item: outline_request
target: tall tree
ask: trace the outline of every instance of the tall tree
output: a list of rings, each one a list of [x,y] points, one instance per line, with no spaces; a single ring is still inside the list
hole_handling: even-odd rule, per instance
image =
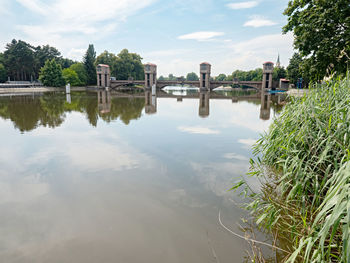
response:
[[[25,42],[20,40],[18,41],[14,39],[11,43],[7,44],[5,49],[4,56],[4,65],[8,72],[8,73],[12,80],[31,80],[31,78],[35,76],[35,63],[34,48],[29,44]]]
[[[87,75],[87,84],[90,85],[96,85],[97,81],[96,71],[95,64],[96,57],[96,53],[92,44],[90,44],[87,50],[83,60],[84,65]]]
[[[141,80],[144,79],[144,70],[142,62],[141,63],[142,58],[141,56],[135,53],[129,53],[128,49],[124,49],[118,54],[115,66],[115,72],[114,72],[116,79],[121,80],[125,80],[131,77],[135,79]]]
[[[87,76],[85,68],[83,64],[81,63],[76,63],[72,65],[71,64],[70,69],[74,70],[77,74],[80,81],[80,84],[78,85],[86,85],[87,83]]]
[[[56,63],[55,59],[51,59],[53,60],[47,60],[43,68],[41,68],[39,79],[44,84],[42,85],[56,87],[63,86],[65,85],[65,81],[63,78],[62,73],[62,69],[60,65]]]
[[[110,66],[111,75],[115,77],[116,75],[116,69],[117,57],[115,54],[111,53],[107,52],[109,51],[105,51],[98,56],[97,57],[95,62],[95,66],[97,66],[99,64],[105,64]]]
[[[307,0],[302,1],[298,0],[290,0],[287,8],[285,9],[284,13],[288,18],[288,23],[283,29],[284,33],[292,31],[294,35],[294,45],[299,51],[303,59],[303,66],[309,70],[314,80],[319,80],[332,71],[342,74],[346,72],[349,66],[350,56],[350,7],[349,0],[323,0],[321,1]]]
[[[198,81],[199,79],[198,75],[196,73],[192,72],[190,73],[188,73],[186,77],[186,80],[189,81]]]
[[[43,45],[45,46],[39,46],[34,49],[35,51],[35,67],[36,79],[38,76],[38,74],[40,70],[45,64],[46,61],[49,60],[55,59],[57,62],[60,58],[61,60],[61,53],[55,48],[48,45]]]
[[[273,73],[273,80],[277,80],[278,81],[282,78],[286,78],[287,73],[284,67],[275,67]]]
[[[7,81],[7,72],[3,64],[0,63],[0,83],[3,83]]]
[[[289,64],[287,67],[287,77],[290,81],[290,83],[296,85],[299,78],[303,77],[302,70],[302,63],[303,61],[299,53],[294,53],[292,57],[289,62]]]
[[[80,81],[78,75],[75,71],[70,68],[67,68],[62,70],[62,75],[64,79],[66,84],[68,84],[68,83],[73,86],[78,86],[80,85]]]
[[[216,78],[215,76],[215,80],[218,81],[223,81],[228,77],[224,74],[219,74]]]

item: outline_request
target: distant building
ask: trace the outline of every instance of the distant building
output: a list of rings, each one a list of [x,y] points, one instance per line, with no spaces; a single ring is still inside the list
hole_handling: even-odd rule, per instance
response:
[[[275,66],[276,68],[280,68],[281,67],[280,62],[280,55],[278,54],[277,62],[276,62]]]

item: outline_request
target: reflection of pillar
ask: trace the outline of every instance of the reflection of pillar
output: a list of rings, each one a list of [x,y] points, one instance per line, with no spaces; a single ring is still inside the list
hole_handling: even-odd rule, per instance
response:
[[[271,94],[269,93],[261,92],[261,102],[260,115],[260,119],[265,120],[269,120],[270,118],[270,112],[271,104],[270,106],[271,98]]]
[[[209,116],[210,102],[210,92],[208,91],[201,91],[199,94],[199,116],[204,118]]]
[[[157,66],[154,64],[148,63],[144,65],[145,79],[145,88],[150,88],[154,85],[157,85]]]
[[[205,62],[204,62],[200,64],[200,89],[205,90],[209,90],[210,88],[210,82],[211,66],[209,63]]]
[[[101,114],[110,112],[111,108],[111,95],[109,91],[103,90],[105,91],[98,91],[98,109]]]
[[[265,62],[263,65],[263,77],[262,88],[262,92],[266,91],[264,90],[267,89],[272,89],[272,77],[274,65],[272,62]]]
[[[66,99],[67,103],[71,104],[71,94],[69,93],[66,94]]]
[[[146,90],[145,93],[145,113],[148,114],[155,114],[157,111],[157,97],[156,95],[152,95],[152,92],[150,90]]]

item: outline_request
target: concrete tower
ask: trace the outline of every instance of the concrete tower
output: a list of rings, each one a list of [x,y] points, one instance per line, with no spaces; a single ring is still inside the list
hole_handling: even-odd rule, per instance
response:
[[[109,65],[102,64],[98,64],[96,68],[97,78],[97,85],[99,88],[103,88],[110,87],[110,70]]]
[[[144,65],[145,79],[145,88],[151,88],[152,86],[157,84],[157,67],[156,65],[151,63],[148,63]]]
[[[266,91],[264,90],[267,89],[272,89],[272,77],[274,66],[273,62],[265,62],[263,65],[263,77],[262,88],[262,92]]]
[[[205,90],[209,90],[210,88],[210,82],[211,66],[209,63],[205,62],[204,62],[200,64],[200,89]]]

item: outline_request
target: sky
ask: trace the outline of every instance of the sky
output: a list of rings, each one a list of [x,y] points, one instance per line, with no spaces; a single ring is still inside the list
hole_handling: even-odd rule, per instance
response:
[[[247,70],[262,67],[262,63],[266,61],[276,62],[279,53],[282,66],[287,66],[293,52],[293,35],[290,33],[283,35],[282,28],[287,22],[287,17],[283,16],[283,11],[287,6],[289,0],[102,0],[0,0],[0,52],[4,51],[7,43],[14,39],[20,39],[30,43],[35,46],[48,44],[57,48],[63,56],[80,62],[89,44],[94,44],[97,55],[105,50],[117,54],[124,48],[137,53],[143,57],[143,63],[151,62],[158,65],[158,76],[162,75],[166,76],[171,73],[177,76],[185,75],[189,72],[194,72],[198,74],[200,62],[209,62],[212,66],[212,75],[215,76],[221,73],[230,74],[236,69]]]

